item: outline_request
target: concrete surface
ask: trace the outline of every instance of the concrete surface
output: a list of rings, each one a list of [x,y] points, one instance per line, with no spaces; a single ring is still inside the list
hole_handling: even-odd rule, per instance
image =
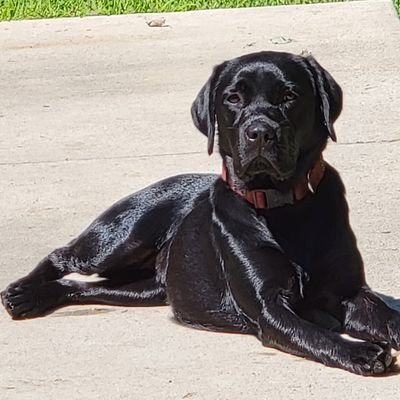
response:
[[[347,186],[352,221],[365,259],[368,281],[376,290],[400,298],[399,210],[400,202],[400,78],[400,29],[399,21],[389,0],[378,0],[349,3],[167,14],[167,28],[149,28],[145,22],[151,15],[139,15],[0,23],[0,249],[0,288],[28,272],[47,252],[73,238],[100,212],[120,197],[165,176],[188,171],[219,171],[219,158],[206,156],[206,141],[192,126],[189,109],[192,100],[214,65],[227,58],[262,49],[283,50],[292,52],[311,51],[342,85],[345,93],[345,108],[337,126],[339,143],[330,145],[326,156],[341,172]],[[181,399],[395,399],[400,395],[399,375],[378,379],[360,377],[262,347],[255,337],[207,333],[182,327],[172,322],[169,308],[133,309],[98,306],[63,309],[46,318],[14,323],[0,308],[0,400]],[[274,44],[281,37],[291,40],[285,44]]]

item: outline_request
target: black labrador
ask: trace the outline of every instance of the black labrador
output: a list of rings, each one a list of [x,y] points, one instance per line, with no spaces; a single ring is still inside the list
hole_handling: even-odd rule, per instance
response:
[[[61,306],[77,304],[103,304],[129,306],[170,304],[177,320],[197,328],[256,334],[264,345],[363,375],[383,374],[393,368],[391,349],[400,350],[400,314],[387,306],[366,284],[362,260],[350,226],[344,186],[337,172],[323,160],[322,153],[329,138],[336,140],[333,124],[341,112],[342,92],[335,80],[310,55],[302,56],[276,52],[259,52],[227,61],[217,66],[193,103],[192,115],[195,126],[208,137],[208,153],[213,152],[215,131],[224,168],[221,176],[196,174],[175,176],[157,183],[119,201],[98,218],[77,238],[64,247],[54,250],[27,276],[9,285],[1,295],[5,307],[14,320],[42,316]],[[61,279],[64,275],[75,272],[86,275],[97,273],[106,280],[92,283]],[[353,341],[342,338],[341,332],[361,340]]]

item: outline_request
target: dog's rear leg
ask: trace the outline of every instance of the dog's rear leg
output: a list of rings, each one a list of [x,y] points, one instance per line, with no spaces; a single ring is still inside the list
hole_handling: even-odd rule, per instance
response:
[[[19,318],[20,316],[18,311],[21,302],[25,303],[29,300],[32,305],[37,302],[36,295],[36,289],[40,288],[43,289],[44,285],[49,284],[48,293],[54,292],[50,283],[55,281],[69,272],[60,267],[62,266],[57,266],[51,258],[52,254],[58,251],[63,251],[63,249],[55,251],[45,258],[27,275],[10,284],[5,290],[0,293],[1,300],[8,313],[14,318]],[[21,306],[21,309],[25,309],[25,306]],[[27,298],[32,295],[31,299]],[[23,297],[25,301],[21,301]]]
[[[72,305],[83,304],[100,304],[120,306],[149,306],[166,305],[166,291],[165,286],[158,282],[157,278],[150,278],[148,279],[139,281],[119,286],[115,286],[112,281],[105,281],[97,283],[87,283],[79,282],[79,286],[76,286],[76,290],[71,294],[67,296],[67,302]]]
[[[8,291],[6,296],[2,297],[3,303],[13,319],[19,319],[34,318],[47,315],[58,308],[69,305],[100,304],[122,306],[153,306],[166,304],[166,292],[165,287],[154,278],[151,278],[117,286],[111,281],[106,280],[99,282],[84,282],[62,279],[53,281],[45,282],[37,286],[32,286],[22,289],[17,287]]]
[[[47,256],[28,274],[22,278],[14,282],[12,285],[17,286],[22,286],[34,284],[40,284],[47,281],[56,280],[60,278],[69,273],[63,265],[55,263],[53,257],[55,253],[60,253],[65,252],[67,248],[60,248],[51,253]]]
[[[8,313],[15,319],[30,318],[44,315],[54,309],[68,304],[69,296],[78,293],[91,285],[78,282],[59,279],[70,273],[76,272],[86,275],[103,272],[107,269],[117,268],[114,274],[117,278],[119,271],[127,263],[128,255],[121,257],[109,258],[107,266],[97,263],[95,257],[85,259],[84,255],[75,256],[73,247],[67,246],[54,251],[41,261],[33,271],[24,277],[10,284],[1,294],[1,300]],[[136,257],[139,265],[147,265],[153,258],[148,250],[138,250]],[[136,274],[136,269],[133,265],[130,280],[115,282],[116,286],[128,282],[133,282],[142,280],[141,274]]]

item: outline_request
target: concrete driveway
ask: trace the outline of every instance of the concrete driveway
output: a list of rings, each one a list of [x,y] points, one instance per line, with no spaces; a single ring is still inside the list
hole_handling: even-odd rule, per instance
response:
[[[381,292],[400,298],[400,162],[400,25],[390,0],[356,2],[318,5],[179,13],[165,15],[167,28],[149,28],[146,22],[152,15],[138,15],[13,22],[0,24],[0,250],[0,288],[31,270],[38,261],[55,247],[64,244],[77,234],[98,214],[117,199],[160,178],[188,171],[220,171],[219,156],[207,157],[205,138],[195,131],[190,119],[189,106],[214,65],[227,58],[263,49],[297,52],[307,49],[325,66],[342,85],[345,95],[345,108],[337,124],[338,144],[330,144],[325,157],[341,171],[348,190],[352,222],[364,256],[369,284]],[[182,327],[173,322],[169,308],[135,309],[98,306],[66,308],[42,319],[14,323],[0,307],[0,400],[215,399],[221,400],[246,399],[394,399],[400,396],[399,375],[378,379],[360,377],[262,347],[256,339],[249,336],[207,333]]]

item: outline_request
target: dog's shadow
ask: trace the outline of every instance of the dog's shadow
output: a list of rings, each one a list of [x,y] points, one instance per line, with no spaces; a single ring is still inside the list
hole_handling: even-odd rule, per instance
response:
[[[378,292],[379,297],[391,308],[395,310],[400,313],[400,299],[397,299],[393,297],[379,293]]]

